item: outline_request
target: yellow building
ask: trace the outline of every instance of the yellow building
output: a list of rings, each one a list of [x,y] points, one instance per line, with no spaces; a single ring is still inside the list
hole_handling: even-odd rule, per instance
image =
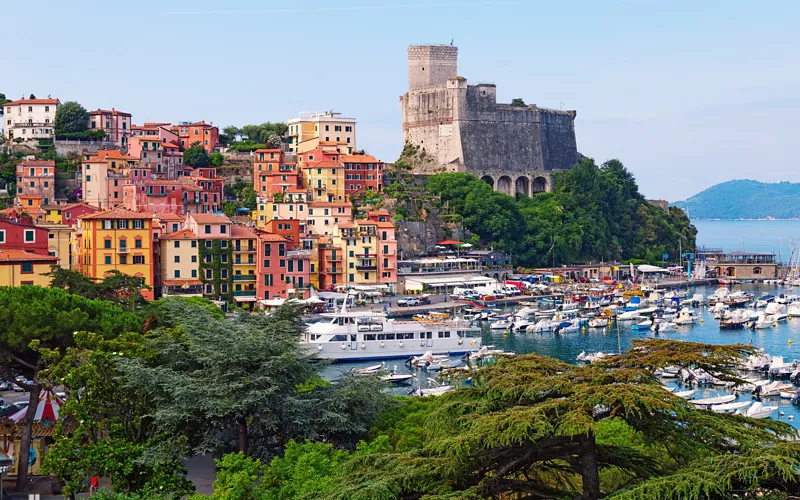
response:
[[[62,206],[54,205],[44,205],[40,208],[45,211],[45,221],[50,224],[62,224]]]
[[[58,259],[52,256],[38,254],[28,250],[18,249],[4,249],[0,251],[0,286],[14,286],[33,285],[47,287],[50,282],[50,277],[44,275],[50,272],[52,265],[56,264]]]
[[[310,255],[309,262],[309,272],[310,270],[309,282],[311,287],[318,290],[320,289],[319,264],[319,243],[320,239],[319,235],[311,234],[300,235],[300,242],[302,246],[302,250],[308,251]]]
[[[303,175],[303,186],[311,195],[311,201],[343,202],[347,201],[345,194],[345,171],[342,164],[337,161],[322,160],[324,161],[308,162],[302,167]]]
[[[64,269],[71,269],[73,265],[74,261],[72,253],[72,236],[75,231],[74,227],[57,223],[49,224],[38,224],[38,226],[48,230],[48,251],[51,256],[56,256],[58,260],[57,265]]]
[[[78,271],[88,277],[102,279],[106,273],[116,270],[125,274],[144,278],[146,286],[155,287],[154,278],[152,216],[144,213],[134,212],[120,207],[80,216],[77,240],[79,242],[76,263]],[[154,299],[154,289],[142,291],[142,295],[149,300]]]
[[[175,295],[192,295],[203,296],[202,283],[199,278],[199,257],[198,240],[192,231],[186,229],[159,236],[160,254],[160,284],[162,296]]]
[[[352,118],[341,117],[341,113],[327,112],[323,113],[303,113],[297,118],[292,119],[287,122],[288,128],[287,133],[289,152],[303,153],[318,148],[321,143],[335,143],[341,154],[352,154],[356,149],[356,120]]]
[[[344,282],[350,285],[373,285],[380,282],[377,263],[380,240],[375,222],[363,220],[356,220],[349,223],[341,223],[337,225],[338,233],[334,234],[332,242],[334,247],[340,247],[343,251]]]
[[[233,259],[233,299],[240,306],[248,303],[253,304],[256,300],[257,260],[257,234],[244,226],[231,226],[231,239]]]

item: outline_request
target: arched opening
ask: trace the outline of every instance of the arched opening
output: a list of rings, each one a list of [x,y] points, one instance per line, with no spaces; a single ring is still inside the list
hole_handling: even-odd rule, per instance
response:
[[[523,176],[516,178],[515,185],[515,194],[519,195],[530,196],[530,182],[528,177]]]
[[[481,176],[481,180],[489,185],[493,188],[494,188],[494,181],[492,177],[487,175],[482,177]]]
[[[512,181],[510,177],[506,176],[501,176],[497,182],[496,190],[500,192],[504,193],[508,195],[512,195]]]
[[[752,274],[754,275],[758,275],[762,274],[762,268],[757,266],[753,268]]]
[[[733,267],[728,267],[726,270],[726,275],[730,277],[734,277],[735,275],[735,268]]]
[[[543,177],[540,176],[535,178],[533,182],[533,193],[539,193],[547,191],[547,180]]]

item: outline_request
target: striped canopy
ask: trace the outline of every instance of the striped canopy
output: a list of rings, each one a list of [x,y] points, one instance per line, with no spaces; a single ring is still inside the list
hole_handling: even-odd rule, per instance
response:
[[[54,424],[58,420],[60,407],[63,403],[62,399],[56,395],[52,389],[47,389],[41,393],[34,417],[34,422],[43,423],[49,422]],[[15,423],[21,422],[27,413],[27,408],[26,407],[8,418]]]

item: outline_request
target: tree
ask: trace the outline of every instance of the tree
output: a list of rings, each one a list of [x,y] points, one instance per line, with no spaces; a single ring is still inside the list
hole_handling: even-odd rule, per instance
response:
[[[219,167],[223,165],[224,163],[224,157],[221,153],[217,152],[216,152],[211,156],[210,160],[211,164],[215,166],[215,167]]]
[[[27,287],[0,287],[0,371],[4,379],[13,380],[16,375],[25,375],[33,384],[20,384],[29,394],[29,404],[27,412],[23,419],[18,461],[17,489],[22,491],[27,481],[28,456],[33,422],[40,393],[44,383],[40,377],[40,371],[49,363],[54,363],[74,341],[74,332],[85,330],[92,331],[106,338],[113,338],[125,332],[141,330],[141,321],[138,316],[125,312],[116,305],[97,300],[92,300],[60,290],[31,286]]]
[[[29,99],[36,99],[36,96],[34,94],[30,94]]]
[[[211,161],[207,152],[200,143],[198,140],[190,145],[184,152],[184,164],[196,168],[207,168],[211,165]]]
[[[54,123],[54,127],[56,135],[70,133],[76,133],[85,132],[88,127],[89,117],[88,113],[84,107],[75,101],[69,101],[62,104],[57,108]]]
[[[329,499],[376,498],[578,498],[592,500],[609,495],[618,498],[729,498],[763,487],[795,494],[800,491],[800,444],[786,440],[796,433],[788,423],[699,410],[686,401],[664,390],[653,370],[669,365],[703,368],[725,380],[740,381],[732,366],[753,349],[743,345],[721,346],[666,340],[637,340],[630,352],[586,366],[576,366],[533,354],[501,361],[472,374],[472,386],[453,391],[422,407],[425,424],[414,429],[423,435],[413,440],[409,449],[370,454],[350,461],[338,487],[324,497]],[[416,416],[418,412],[408,412],[400,420]]]
[[[228,126],[223,128],[223,134],[226,140],[224,143],[229,144],[236,141],[238,136],[241,134],[241,130],[235,126]]]
[[[0,115],[3,115],[5,110],[4,105],[9,102],[12,102],[12,100],[8,99],[4,93],[0,93]]]
[[[50,287],[63,289],[73,294],[77,294],[90,299],[98,299],[111,302],[124,307],[133,312],[148,303],[141,295],[141,291],[150,289],[143,278],[127,275],[116,270],[108,272],[102,280],[98,280],[87,277],[78,272],[62,268],[54,265],[46,275],[51,277]]]
[[[516,107],[525,107],[527,106],[523,99],[521,98],[513,98],[511,102],[511,106]]]

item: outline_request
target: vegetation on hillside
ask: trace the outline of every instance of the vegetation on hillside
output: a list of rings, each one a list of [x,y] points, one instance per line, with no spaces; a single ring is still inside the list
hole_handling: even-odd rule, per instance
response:
[[[68,134],[75,134],[87,131],[89,118],[87,110],[80,104],[74,101],[67,101],[59,106],[56,111],[54,122],[54,129],[57,136]]]
[[[733,180],[715,185],[685,200],[672,203],[676,207],[683,208],[692,218],[715,219],[765,218],[770,217],[782,219],[791,218],[800,218],[800,183],[781,182],[777,183],[767,183],[751,180]]]
[[[649,204],[639,192],[633,175],[617,160],[611,160],[598,167],[592,159],[585,159],[570,170],[555,174],[555,185],[552,193],[541,193],[532,197],[522,196],[512,197],[496,191],[475,176],[463,173],[441,173],[428,178],[424,189],[432,194],[435,206],[445,207],[459,216],[464,226],[472,232],[478,243],[512,253],[516,264],[528,267],[541,267],[582,262],[639,259],[654,263],[661,262],[664,252],[674,257],[680,249],[688,252],[695,244],[696,230],[682,211],[676,208],[665,211]],[[386,191],[408,197],[408,188],[404,191],[400,185]]]
[[[240,128],[236,126],[230,126],[224,127],[220,136],[220,142],[228,145],[235,151],[253,151],[257,149],[280,148],[282,143],[282,139],[288,128],[287,124],[280,122],[266,122],[262,124],[256,124],[246,125]]]

